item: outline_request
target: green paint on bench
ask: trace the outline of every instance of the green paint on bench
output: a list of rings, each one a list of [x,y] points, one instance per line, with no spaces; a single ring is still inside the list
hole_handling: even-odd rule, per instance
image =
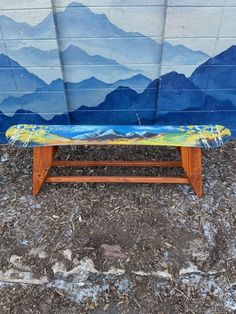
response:
[[[21,124],[14,126],[7,130],[6,135],[9,143],[22,147],[73,145],[141,145],[166,146],[179,146],[211,148],[221,146],[227,142],[231,134],[229,129],[218,125],[172,126],[119,126],[115,125],[97,126],[93,126],[85,125],[81,126],[65,125],[56,125],[42,126]]]

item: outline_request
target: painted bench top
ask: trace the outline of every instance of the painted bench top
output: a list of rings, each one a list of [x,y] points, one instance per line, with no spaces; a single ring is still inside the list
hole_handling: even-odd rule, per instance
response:
[[[182,126],[120,126],[116,125],[100,126],[77,126],[55,125],[43,126],[21,124],[13,126],[7,130],[6,135],[9,143],[22,147],[69,145],[142,145],[165,146],[182,146],[195,147],[212,148],[221,146],[227,142],[231,134],[230,130],[221,125],[204,125]]]

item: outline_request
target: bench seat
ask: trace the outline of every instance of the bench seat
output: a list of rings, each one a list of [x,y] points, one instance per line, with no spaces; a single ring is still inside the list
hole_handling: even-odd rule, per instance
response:
[[[231,134],[229,130],[223,126],[215,125],[173,126],[117,126],[113,125],[105,126],[92,126],[54,125],[42,126],[21,124],[14,126],[7,130],[6,135],[9,143],[22,147],[34,147],[33,158],[34,162],[33,171],[33,194],[38,196],[44,183],[106,182],[113,183],[162,183],[191,184],[195,192],[198,196],[202,196],[202,169],[201,148],[209,148],[218,147],[226,143]],[[64,145],[142,145],[165,146],[176,146],[179,152],[180,159],[176,161],[91,161],[57,160],[55,158],[58,147]],[[141,176],[50,176],[50,169],[54,167],[108,167],[172,167],[183,168],[185,175],[179,177]]]
[[[231,134],[229,129],[219,125],[203,125],[181,126],[161,126],[157,125],[147,126],[121,126],[112,125],[100,126],[94,126],[86,125],[82,126],[74,125],[34,125],[21,124],[13,126],[7,130],[6,135],[9,143],[19,146],[27,147],[73,145],[142,145],[165,146],[182,146],[191,147],[212,148],[224,145],[229,139]]]

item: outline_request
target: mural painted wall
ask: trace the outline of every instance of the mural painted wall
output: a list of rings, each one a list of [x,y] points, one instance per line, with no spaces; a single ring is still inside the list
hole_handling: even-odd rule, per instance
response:
[[[20,123],[45,124],[112,125],[155,125],[221,124],[231,129],[235,138],[236,134],[236,0],[82,0],[78,3],[67,0],[11,0],[0,0],[0,142],[5,143],[5,131],[12,125]]]

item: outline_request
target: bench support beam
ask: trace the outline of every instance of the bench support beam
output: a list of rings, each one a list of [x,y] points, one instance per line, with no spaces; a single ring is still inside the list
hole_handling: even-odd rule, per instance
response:
[[[191,184],[195,192],[198,196],[202,196],[202,173],[201,152],[200,148],[181,147],[177,149],[180,152],[181,160],[177,161],[59,161],[54,159],[58,147],[35,147],[33,155],[34,162],[33,171],[33,194],[38,196],[44,183],[65,183],[88,182],[92,182],[125,183],[160,183]],[[110,167],[164,167],[183,168],[186,174],[186,177],[174,177],[126,176],[49,176],[50,167],[99,167],[97,166]]]

